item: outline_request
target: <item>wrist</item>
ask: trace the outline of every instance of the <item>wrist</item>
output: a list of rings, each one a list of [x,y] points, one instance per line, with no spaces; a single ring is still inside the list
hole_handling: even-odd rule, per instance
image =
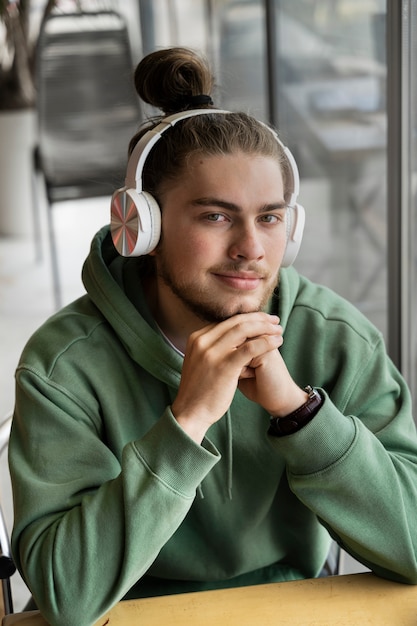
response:
[[[184,420],[180,418],[175,418],[178,424],[189,437],[196,443],[200,445],[202,442],[208,429],[197,424],[191,420],[187,419]]]
[[[174,418],[186,434],[197,443],[201,444],[211,424],[210,422],[204,419],[199,419],[197,415],[181,411],[176,408],[173,403],[171,410]]]
[[[306,389],[301,388],[297,386],[294,390],[292,389],[290,394],[286,397],[281,397],[280,407],[275,410],[268,409],[271,416],[278,418],[286,418],[291,414],[298,409],[308,401],[309,395]]]
[[[307,399],[304,403],[291,413],[285,417],[273,415],[270,419],[270,426],[268,432],[269,435],[280,437],[288,435],[298,431],[312,420],[319,410],[324,400],[322,396],[318,390],[311,387],[307,386],[304,391],[307,395]]]

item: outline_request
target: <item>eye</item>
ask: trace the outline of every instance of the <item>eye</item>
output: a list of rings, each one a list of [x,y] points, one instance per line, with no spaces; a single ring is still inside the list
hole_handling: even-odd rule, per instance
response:
[[[285,219],[285,216],[280,214],[279,215],[275,214],[265,214],[260,216],[260,221],[267,224],[277,224],[281,222]]]
[[[221,222],[226,220],[226,218],[223,214],[219,213],[212,213],[206,215],[205,218],[206,219],[211,222]]]

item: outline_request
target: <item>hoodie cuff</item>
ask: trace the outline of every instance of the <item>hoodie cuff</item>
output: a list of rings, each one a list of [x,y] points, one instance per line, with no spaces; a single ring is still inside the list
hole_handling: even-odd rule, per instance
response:
[[[197,487],[220,459],[221,455],[214,445],[205,438],[200,446],[187,435],[175,419],[169,406],[161,417],[149,431],[139,440],[135,441],[133,445],[138,456],[152,474],[171,488],[187,497],[194,497]]]
[[[354,442],[356,434],[356,426],[353,418],[342,414],[332,402],[326,393],[320,389],[324,402],[313,419],[297,432],[280,438],[270,436],[269,440],[273,446],[285,459],[289,472],[294,475],[303,475],[321,471],[339,461],[343,455],[349,451]]]

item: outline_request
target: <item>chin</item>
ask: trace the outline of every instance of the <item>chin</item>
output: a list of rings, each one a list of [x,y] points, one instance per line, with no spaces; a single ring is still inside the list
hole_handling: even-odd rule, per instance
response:
[[[231,305],[219,306],[221,305],[201,306],[199,313],[199,317],[210,323],[217,323],[238,315],[248,313],[256,312],[264,310],[264,306],[259,303],[247,304],[243,304],[239,301],[235,306]]]

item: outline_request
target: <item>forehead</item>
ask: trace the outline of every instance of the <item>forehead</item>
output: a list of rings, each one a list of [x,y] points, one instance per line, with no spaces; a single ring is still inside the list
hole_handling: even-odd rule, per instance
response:
[[[238,186],[247,189],[265,187],[270,191],[275,189],[275,193],[283,195],[283,176],[280,163],[274,157],[238,152],[228,154],[208,155],[199,153],[190,155],[177,177],[175,181],[167,181],[165,187],[167,189],[180,185],[193,186],[208,186],[225,190]]]
[[[284,209],[287,205],[284,192],[281,171],[278,163],[270,157],[257,157],[232,154],[234,155],[208,156],[196,155],[190,162],[189,166],[174,180],[167,181],[159,200],[162,211],[177,216],[181,214],[190,214],[189,211],[206,207],[228,208],[237,213],[248,215],[257,214],[261,211]]]

